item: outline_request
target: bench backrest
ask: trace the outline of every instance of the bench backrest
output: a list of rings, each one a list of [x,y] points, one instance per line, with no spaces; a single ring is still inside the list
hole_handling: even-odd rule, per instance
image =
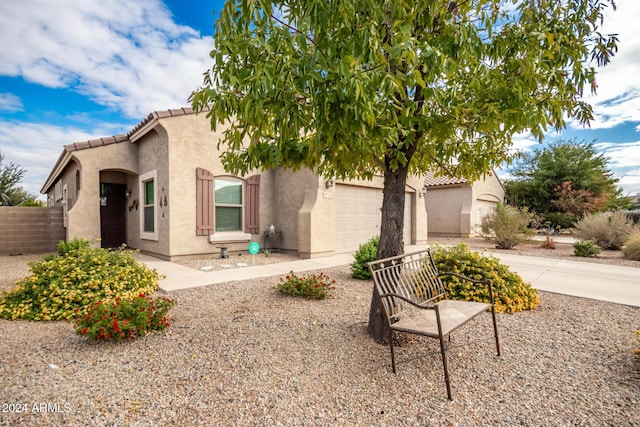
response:
[[[398,318],[406,311],[410,309],[410,305],[397,296],[404,297],[421,306],[427,306],[447,297],[443,283],[438,276],[438,272],[430,250],[430,249],[419,251],[379,260],[367,264],[372,275],[375,285],[380,296],[389,295],[391,297],[383,297],[382,301],[389,319]]]

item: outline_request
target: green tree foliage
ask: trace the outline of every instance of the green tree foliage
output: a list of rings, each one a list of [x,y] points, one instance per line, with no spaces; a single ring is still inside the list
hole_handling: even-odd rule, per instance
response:
[[[307,167],[328,178],[369,178],[377,174],[385,176],[378,258],[396,255],[403,251],[402,235],[405,186],[408,174],[435,170],[440,174],[452,174],[474,180],[511,157],[512,135],[528,130],[541,140],[548,127],[562,129],[568,116],[586,124],[592,117],[591,107],[581,99],[584,91],[595,89],[595,66],[607,64],[617,49],[617,36],[601,34],[598,29],[611,0],[552,0],[509,2],[498,0],[443,1],[405,0],[227,0],[215,27],[212,68],[205,74],[203,86],[190,95],[195,111],[206,111],[214,130],[221,122],[230,124],[219,144],[225,148],[221,158],[227,173],[245,173],[255,168]]]
[[[618,179],[613,177],[608,167],[608,159],[602,154],[598,154],[591,143],[559,139],[546,146],[523,155],[508,171],[515,178],[504,183],[509,202],[517,206],[526,207],[535,212],[544,215],[547,219],[564,227],[569,226],[578,219],[589,213],[625,207],[631,201],[622,195],[621,189],[616,186]],[[563,222],[561,218],[563,214],[568,219]]]
[[[0,206],[5,205],[9,205],[14,206],[18,205],[25,206],[42,206],[42,203],[40,203],[36,200],[37,196],[26,191],[19,185],[26,171],[23,167],[12,162],[3,165],[4,160],[4,156],[0,151],[0,194],[6,195],[7,199],[6,201],[4,197],[0,199]]]

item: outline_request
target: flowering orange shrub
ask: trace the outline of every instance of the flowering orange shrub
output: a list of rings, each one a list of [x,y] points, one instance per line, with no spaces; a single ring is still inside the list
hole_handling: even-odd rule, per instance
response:
[[[300,277],[292,272],[284,278],[281,278],[277,288],[280,292],[288,295],[305,297],[312,299],[323,299],[329,296],[331,291],[335,289],[335,280],[331,279],[323,273],[309,275]]]
[[[86,336],[90,340],[117,340],[132,338],[136,336],[143,336],[154,330],[162,330],[171,325],[166,318],[167,311],[175,305],[175,301],[161,296],[155,299],[142,293],[133,298],[116,298],[109,302],[98,301],[91,304],[88,308],[87,313],[76,320],[75,325],[75,330],[78,335]]]

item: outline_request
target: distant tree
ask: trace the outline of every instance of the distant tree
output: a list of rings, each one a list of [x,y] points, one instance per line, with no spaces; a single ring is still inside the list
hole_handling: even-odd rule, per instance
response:
[[[37,201],[37,196],[28,192],[22,187],[18,185],[21,181],[26,171],[23,167],[11,162],[3,166],[4,156],[0,151],[0,205],[42,206],[44,203]]]
[[[528,130],[541,140],[548,127],[563,128],[568,115],[586,124],[592,117],[592,109],[582,98],[583,90],[595,90],[595,65],[606,65],[617,49],[617,36],[599,33],[605,9],[615,3],[610,0],[570,0],[506,2],[502,0],[436,1],[414,0],[228,0],[216,23],[212,69],[206,73],[203,87],[191,94],[192,105],[196,111],[207,111],[213,129],[225,121],[231,125],[218,144],[226,147],[221,158],[227,173],[245,173],[256,168],[310,168],[328,179],[370,178],[377,174],[384,176],[383,203],[378,258],[396,255],[403,252],[404,200],[408,173],[422,174],[430,171],[476,179],[511,157],[512,135]],[[383,320],[373,295],[369,331],[378,339],[386,338],[381,327]]]
[[[622,190],[616,186],[618,179],[614,177],[608,166],[608,160],[604,154],[597,153],[592,143],[559,139],[544,147],[525,154],[507,170],[514,178],[504,182],[508,202],[519,207],[527,207],[532,211],[554,219],[556,223],[559,217],[564,216],[569,223],[560,225],[567,226],[588,213],[629,207],[630,199],[622,196]]]

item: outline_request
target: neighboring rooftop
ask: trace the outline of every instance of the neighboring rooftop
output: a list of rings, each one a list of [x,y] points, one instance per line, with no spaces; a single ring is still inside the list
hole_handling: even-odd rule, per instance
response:
[[[436,177],[433,172],[428,172],[425,178],[424,183],[425,187],[431,187],[449,185],[462,184],[469,182],[464,178],[447,176],[445,175]]]

